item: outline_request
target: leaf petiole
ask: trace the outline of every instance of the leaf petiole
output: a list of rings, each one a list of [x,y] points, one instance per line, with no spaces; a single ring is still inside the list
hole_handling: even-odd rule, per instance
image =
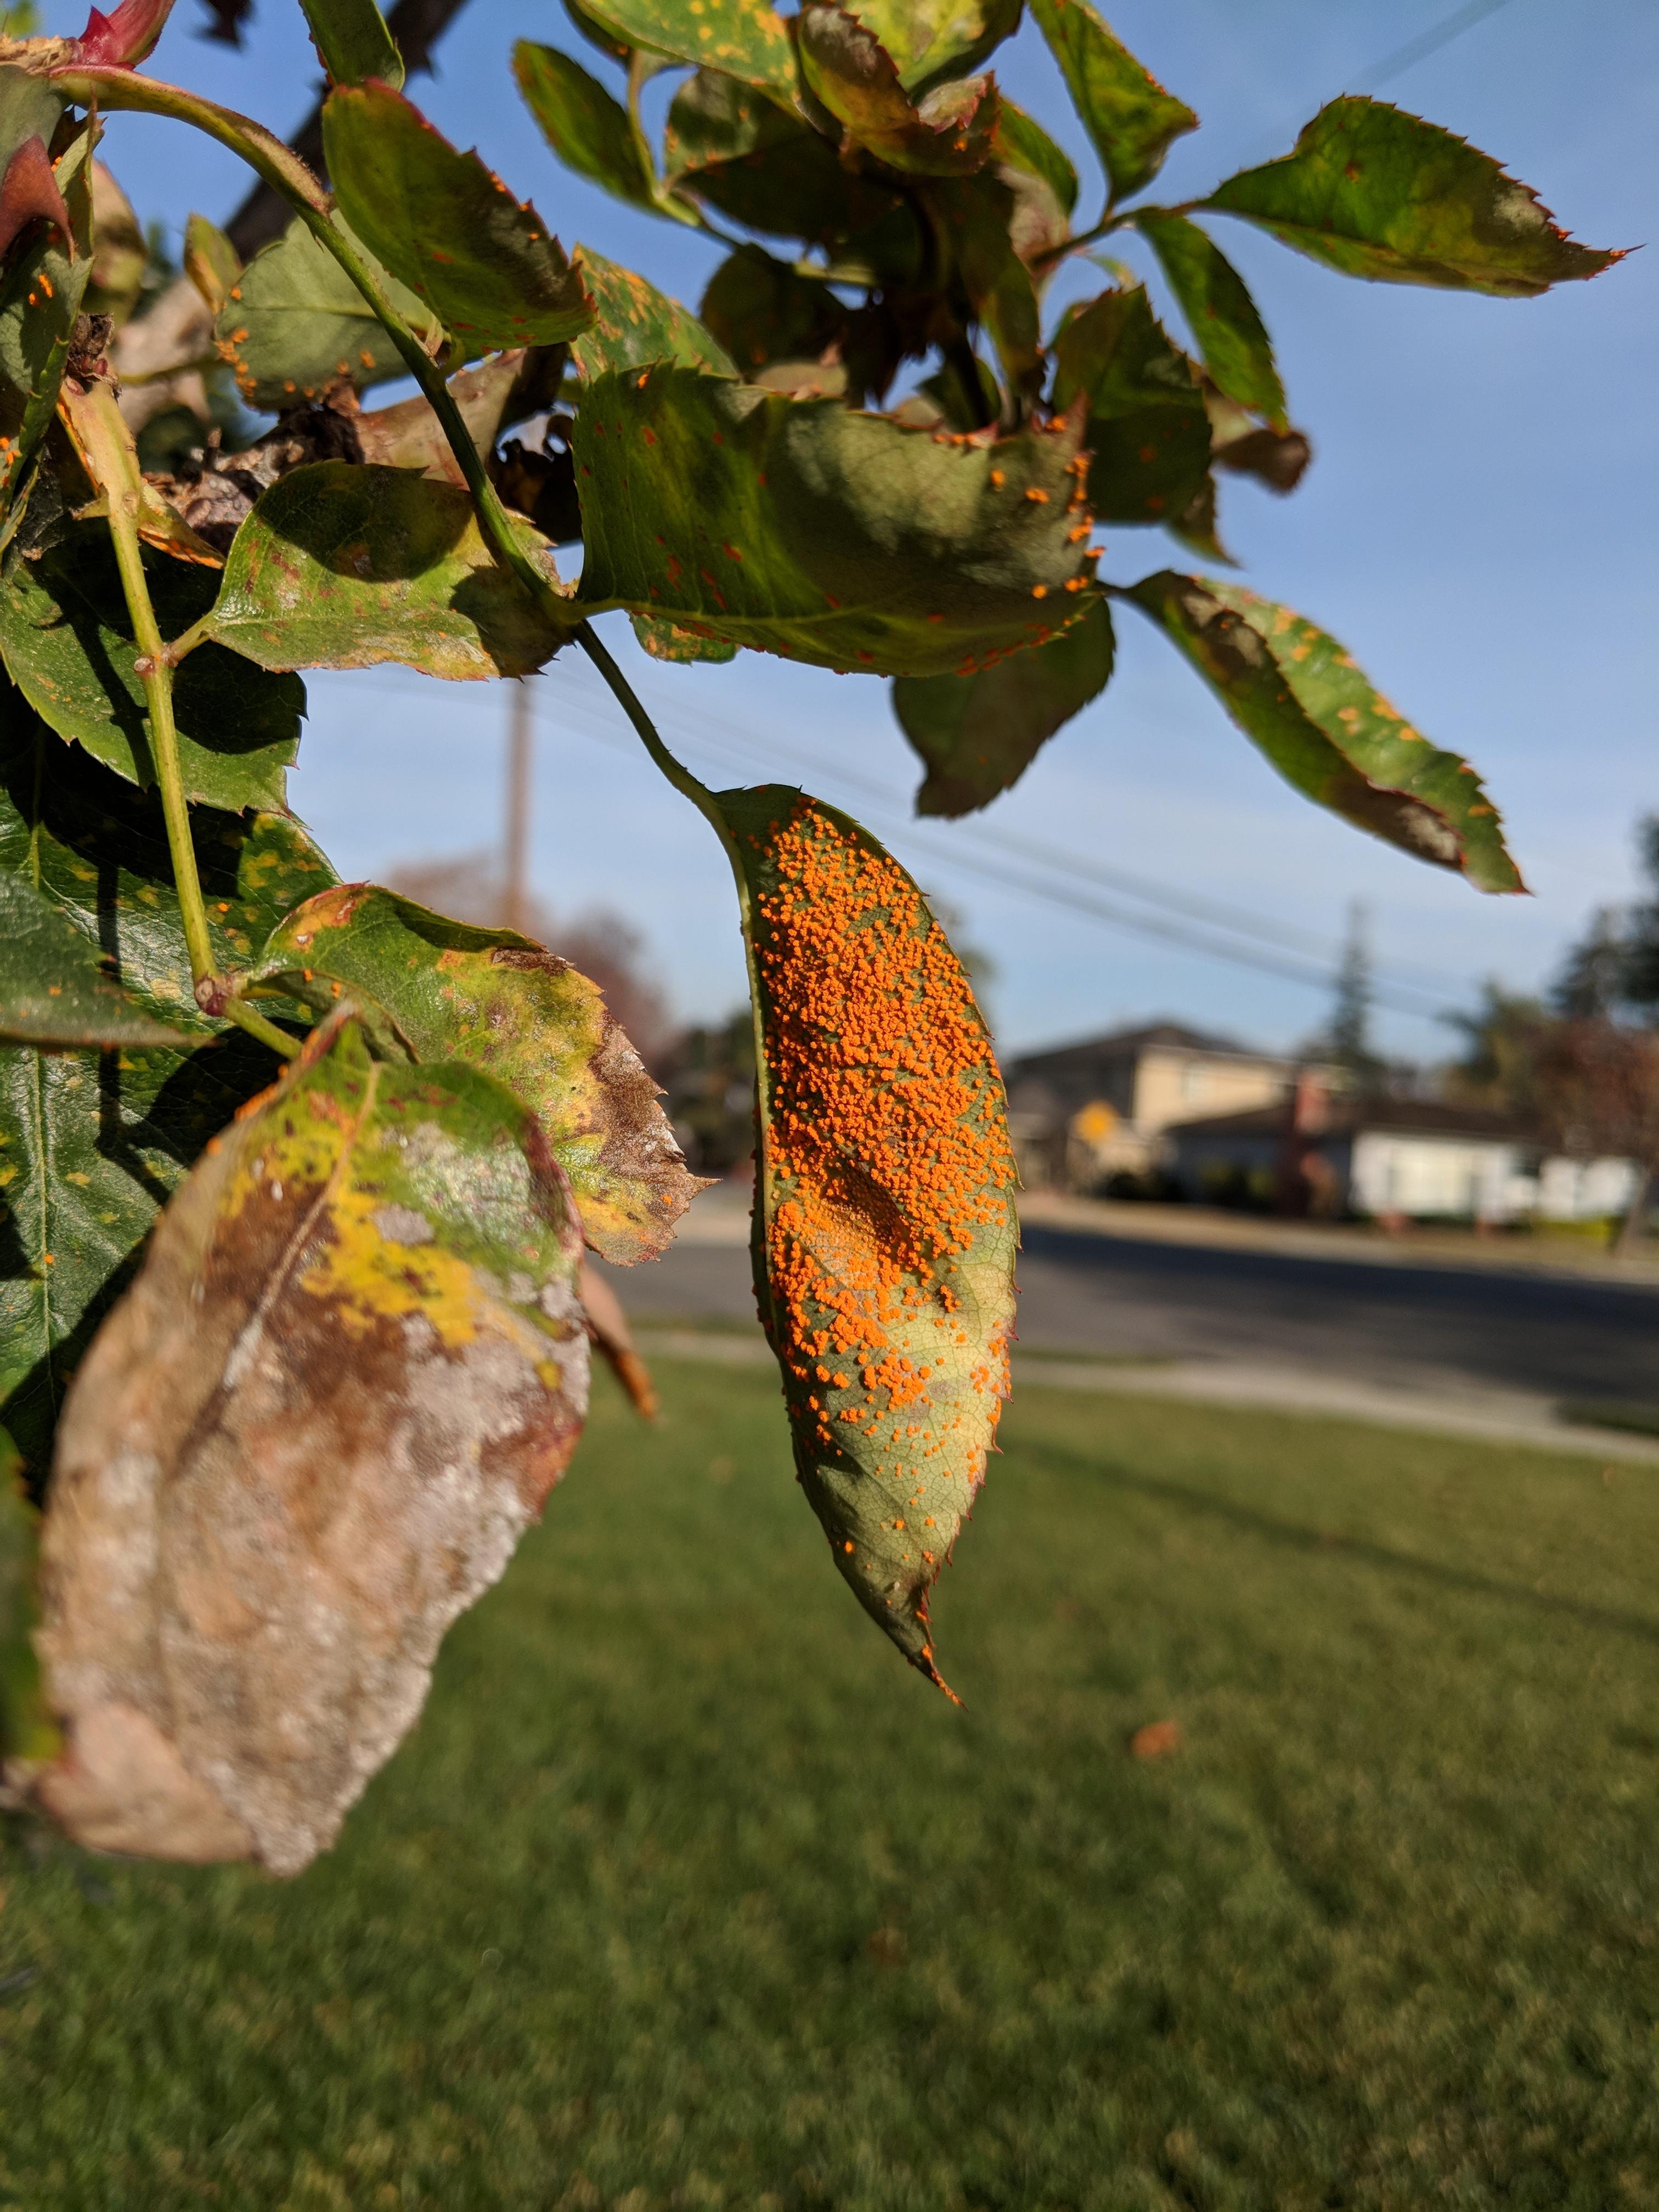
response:
[[[163,658],[169,667],[175,670],[200,644],[208,641],[213,610],[210,609],[208,613],[165,647]]]

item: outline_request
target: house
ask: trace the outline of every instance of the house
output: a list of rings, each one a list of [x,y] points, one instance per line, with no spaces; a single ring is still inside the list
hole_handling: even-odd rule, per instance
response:
[[[1304,1079],[1286,1103],[1182,1121],[1169,1127],[1162,1142],[1164,1170],[1185,1198],[1212,1202],[1255,1204],[1283,1211],[1405,1218],[1443,1218],[1496,1224],[1534,1217],[1553,1220],[1604,1218],[1622,1212],[1633,1195],[1637,1170],[1631,1161],[1608,1158],[1577,1162],[1550,1152],[1529,1127],[1498,1113],[1424,1100],[1329,1096],[1322,1085]]]
[[[1164,1020],[1020,1057],[1006,1070],[1011,1132],[1026,1187],[1054,1186],[1091,1191],[1116,1174],[1144,1176],[1155,1167],[1162,1133],[1176,1122],[1274,1106],[1289,1094],[1299,1066],[1289,1058],[1251,1050],[1231,1040]]]

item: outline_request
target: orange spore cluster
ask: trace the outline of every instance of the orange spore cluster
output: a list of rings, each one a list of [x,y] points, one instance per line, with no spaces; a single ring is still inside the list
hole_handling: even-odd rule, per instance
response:
[[[757,952],[769,1017],[768,1063],[771,1091],[771,1171],[784,1191],[769,1229],[768,1267],[784,1352],[799,1382],[860,1382],[873,1415],[928,1408],[934,1363],[969,1350],[957,1299],[940,1276],[986,1230],[1006,1225],[1012,1174],[995,1063],[962,967],[901,866],[803,800],[770,846],[776,881],[757,901]],[[975,1389],[1000,1396],[1001,1347],[982,1357],[969,1377]],[[917,1328],[932,1325],[939,1351],[918,1358]],[[827,1410],[811,1400],[825,1444],[831,1441]]]

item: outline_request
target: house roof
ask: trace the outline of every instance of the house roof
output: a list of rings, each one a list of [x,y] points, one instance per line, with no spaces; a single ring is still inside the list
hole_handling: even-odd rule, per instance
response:
[[[1327,1103],[1322,1128],[1306,1131],[1310,1139],[1321,1134],[1352,1135],[1366,1131],[1455,1139],[1481,1138],[1518,1143],[1539,1142],[1537,1133],[1522,1121],[1489,1109],[1413,1099],[1337,1097]],[[1263,1108],[1195,1119],[1172,1125],[1164,1133],[1172,1138],[1241,1135],[1279,1135],[1285,1129],[1287,1106],[1281,1103]]]
[[[1160,1021],[1020,1056],[1010,1062],[1010,1076],[1082,1074],[1104,1063],[1120,1061],[1148,1048],[1168,1048],[1219,1055],[1280,1061],[1282,1055],[1256,1052],[1233,1038],[1198,1030],[1175,1021]]]

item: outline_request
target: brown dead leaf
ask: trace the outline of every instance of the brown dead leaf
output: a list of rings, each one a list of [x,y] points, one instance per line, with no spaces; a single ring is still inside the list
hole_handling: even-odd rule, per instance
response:
[[[1179,1724],[1171,1719],[1143,1725],[1132,1735],[1128,1747],[1131,1754],[1138,1759],[1151,1760],[1168,1756],[1182,1748],[1182,1735]]]
[[[214,1142],[163,1214],[142,1270],[83,1361],[64,1410],[42,1540],[43,1666],[68,1750],[36,1786],[40,1802],[84,1844],[191,1862],[254,1856],[278,1874],[295,1873],[335,1838],[345,1813],[418,1715],[443,1632],[501,1571],[568,1459],[586,1412],[588,1346],[574,1285],[581,1240],[571,1195],[532,1115],[475,1068],[376,1064],[355,1018],[325,1023],[283,1080]]]

